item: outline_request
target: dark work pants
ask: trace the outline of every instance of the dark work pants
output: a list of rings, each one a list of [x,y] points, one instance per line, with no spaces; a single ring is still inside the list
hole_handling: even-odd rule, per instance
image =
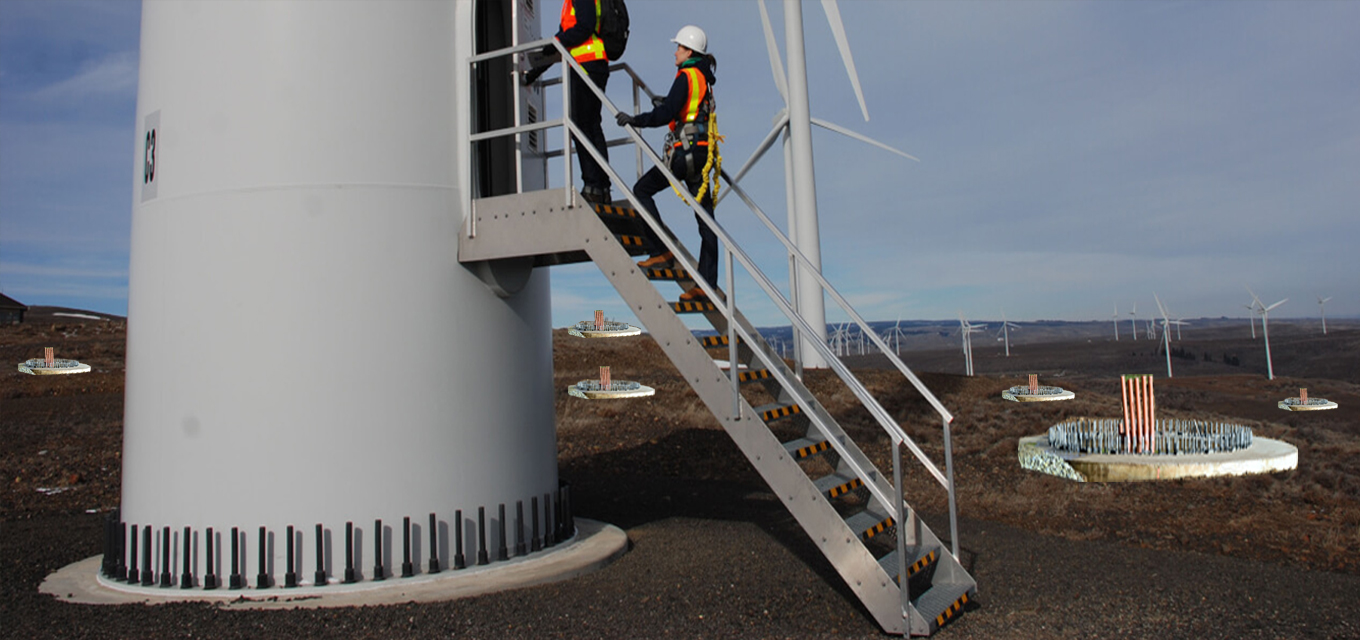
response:
[[[571,118],[574,125],[582,131],[587,141],[597,149],[607,161],[608,153],[605,136],[601,124],[601,102],[578,74],[569,71],[570,81]],[[577,155],[583,184],[587,187],[596,187],[608,193],[611,183],[606,173],[589,153],[578,144]],[[609,74],[608,61],[594,61],[581,64],[590,79],[602,92],[606,89]]]
[[[713,287],[718,289],[718,243],[716,234],[695,214],[701,240],[701,248],[698,267],[699,275]],[[660,170],[654,167],[641,177],[633,187],[633,191],[643,206],[657,218],[667,235],[675,237],[660,216],[653,195],[670,188],[670,184]],[[687,184],[691,195],[696,194],[702,183],[700,176],[688,176],[685,153],[678,150],[671,155],[670,171]],[[648,225],[644,230],[654,255],[664,254],[664,245]],[[711,189],[699,203],[713,217],[714,205]],[[701,152],[694,157],[695,174],[699,173],[707,160],[706,153]]]

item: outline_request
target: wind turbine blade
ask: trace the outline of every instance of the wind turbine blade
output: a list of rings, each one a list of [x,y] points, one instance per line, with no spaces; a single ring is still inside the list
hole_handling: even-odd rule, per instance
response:
[[[786,105],[788,100],[788,93],[786,76],[769,16],[764,0],[758,0],[759,8],[772,71],[777,88]]]
[[[1168,313],[1166,308],[1160,300],[1158,296],[1154,292],[1154,298],[1156,301],[1160,311],[1163,316],[1164,320],[1168,320]]]
[[[865,122],[869,121],[869,116],[850,48],[836,0],[822,0],[822,4],[836,41],[840,53],[860,106]]]
[[[1279,306],[1288,301],[1288,298],[1285,298],[1265,308],[1267,312],[1274,309]]]
[[[920,162],[919,158],[913,156],[902,151],[835,124],[812,116],[811,123],[832,131],[872,145],[886,150],[910,159]]]
[[[1259,308],[1264,308],[1265,305],[1261,302],[1259,298],[1249,287],[1245,287],[1248,291],[1251,296],[1252,296],[1255,303]]]
[[[772,146],[789,122],[787,111],[781,111],[780,116],[774,127],[757,148],[750,158],[745,162],[735,176],[728,180],[731,185],[740,181],[744,176],[763,156]]]

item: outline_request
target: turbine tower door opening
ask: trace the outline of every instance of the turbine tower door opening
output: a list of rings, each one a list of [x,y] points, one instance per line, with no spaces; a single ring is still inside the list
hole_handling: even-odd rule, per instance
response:
[[[546,163],[542,154],[540,132],[530,132],[519,137],[507,136],[481,141],[473,146],[471,161],[473,198],[484,198],[542,189],[546,186]],[[514,61],[506,56],[478,63],[472,78],[471,97],[472,122],[475,131],[488,131],[538,121],[543,111],[543,99],[539,89],[522,88],[515,86],[521,76],[515,72]],[[535,12],[536,0],[477,0],[474,9],[474,50],[480,54],[539,39],[538,17]],[[500,297],[509,297],[519,292],[527,284],[533,268],[533,258],[512,258],[467,264],[469,268]]]

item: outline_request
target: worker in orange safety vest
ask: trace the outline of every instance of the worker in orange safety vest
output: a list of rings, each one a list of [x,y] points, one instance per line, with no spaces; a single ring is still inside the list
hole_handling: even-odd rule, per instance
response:
[[[591,82],[602,92],[606,89],[609,73],[609,65],[603,40],[598,35],[600,24],[600,0],[564,0],[556,38],[588,75]],[[608,162],[608,151],[601,123],[601,101],[578,74],[570,73],[570,110],[571,120],[589,142]],[[582,197],[591,202],[608,204],[612,202],[609,177],[588,152],[580,148],[578,143],[577,155],[583,184]]]
[[[675,57],[677,73],[668,94],[649,112],[634,115],[621,112],[615,117],[618,124],[640,128],[669,126],[666,142],[667,165],[674,175],[685,182],[691,194],[698,197],[704,178],[704,169],[709,159],[709,117],[716,107],[711,87],[716,81],[714,70],[717,61],[707,51],[706,33],[698,27],[690,25],[682,28],[672,40],[677,46]],[[698,275],[716,289],[718,268],[718,245],[716,235],[696,214],[701,242]],[[653,196],[667,187],[670,181],[654,166],[636,182],[632,190],[643,206],[661,221]],[[642,270],[668,266],[674,259],[672,252],[666,250],[656,233],[648,226],[644,230],[652,248],[652,256],[638,265]],[[708,298],[700,287],[695,286],[680,296],[683,302]],[[713,189],[709,189],[698,202],[711,216],[714,211]],[[660,222],[667,235],[673,236],[665,224]]]

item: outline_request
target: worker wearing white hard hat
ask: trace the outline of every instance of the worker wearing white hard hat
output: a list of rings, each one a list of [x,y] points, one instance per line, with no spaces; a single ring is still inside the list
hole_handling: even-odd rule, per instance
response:
[[[667,165],[674,175],[685,182],[689,190],[709,214],[713,215],[714,189],[705,187],[705,168],[709,166],[711,147],[709,134],[716,108],[711,86],[717,81],[714,72],[716,61],[707,51],[707,36],[701,28],[691,25],[681,28],[671,41],[677,44],[675,59],[677,73],[668,93],[651,111],[635,115],[620,112],[616,117],[618,124],[640,128],[669,126],[666,144]],[[696,214],[701,242],[698,275],[716,289],[718,248],[716,235]],[[661,221],[653,196],[669,186],[669,182],[658,168],[654,167],[637,181],[632,190],[643,206]],[[645,230],[652,249],[651,257],[638,265],[644,269],[666,267],[675,259],[648,225]],[[707,298],[702,289],[696,285],[680,297],[687,301]]]

